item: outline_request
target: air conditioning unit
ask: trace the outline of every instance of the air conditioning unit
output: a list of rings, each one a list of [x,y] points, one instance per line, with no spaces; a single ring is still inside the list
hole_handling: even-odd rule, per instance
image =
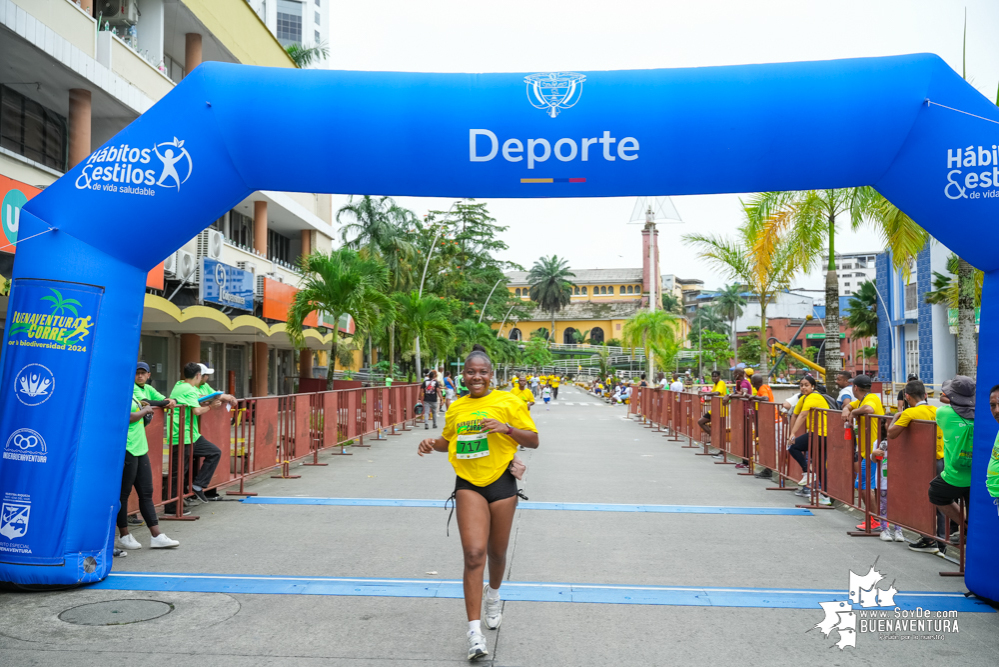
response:
[[[175,277],[183,282],[197,284],[199,279],[198,273],[199,263],[195,256],[189,252],[179,249],[176,253],[176,258]]]
[[[164,273],[166,276],[175,277],[177,274],[177,253],[173,253],[164,260]]]
[[[197,258],[207,257],[211,259],[217,260],[221,259],[222,251],[224,244],[224,235],[219,231],[212,229],[205,229],[199,235],[197,241]]]
[[[134,25],[138,22],[139,16],[138,4],[137,0],[97,0],[95,10],[95,14],[101,17],[101,22],[106,21],[111,25],[115,26],[122,25]]]

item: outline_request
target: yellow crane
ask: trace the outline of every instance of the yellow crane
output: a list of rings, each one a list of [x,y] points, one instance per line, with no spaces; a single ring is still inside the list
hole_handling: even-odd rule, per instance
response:
[[[802,365],[814,370],[818,375],[820,381],[825,382],[826,369],[822,367],[803,356],[791,350],[788,346],[772,337],[767,340],[770,355],[772,360],[771,371],[771,376],[778,364],[783,360],[784,356],[789,356],[794,359]],[[798,331],[791,337],[790,341],[795,340],[801,332],[806,324],[814,318],[808,314],[805,319],[799,327]],[[779,359],[778,352],[780,353]]]

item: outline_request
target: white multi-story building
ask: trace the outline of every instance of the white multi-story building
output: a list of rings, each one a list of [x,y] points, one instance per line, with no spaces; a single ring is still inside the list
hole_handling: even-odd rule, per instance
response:
[[[292,44],[307,46],[329,45],[330,19],[330,6],[333,0],[247,0],[282,45],[286,47]],[[313,64],[313,67],[327,67],[326,61]]]
[[[879,252],[862,252],[858,253],[839,253],[835,254],[836,268],[839,284],[839,295],[844,296],[850,296],[856,292],[860,284],[866,281],[876,281],[875,257]],[[819,269],[824,277],[829,255],[823,255]]]
[[[11,276],[20,207],[157,102],[204,60],[278,67],[296,67],[283,46],[245,0],[120,0],[110,3],[93,0],[0,0],[0,257],[0,287]],[[140,351],[153,370],[153,383],[163,391],[173,385],[184,362],[203,361],[217,368],[216,382],[239,396],[289,392],[289,379],[321,362],[310,351],[296,355],[282,323],[300,275],[293,265],[301,254],[332,248],[332,198],[328,195],[255,191],[149,273]],[[216,274],[227,280],[241,280],[251,293],[227,304],[209,294]],[[273,8],[300,4],[304,25],[312,31],[315,0],[302,3],[279,0]],[[321,349],[332,334],[315,328],[307,339],[312,348]],[[139,219],[135,223],[136,244],[156,230],[144,229]],[[5,317],[6,298],[0,298],[0,327]],[[259,131],[281,131],[279,126]]]

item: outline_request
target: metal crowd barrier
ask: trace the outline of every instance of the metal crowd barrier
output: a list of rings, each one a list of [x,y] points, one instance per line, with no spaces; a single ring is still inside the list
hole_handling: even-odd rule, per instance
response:
[[[206,490],[213,490],[238,484],[238,490],[227,490],[228,495],[253,496],[243,488],[247,479],[271,471],[276,478],[295,479],[289,470],[292,463],[304,461],[303,465],[328,465],[318,461],[319,451],[328,451],[333,455],[350,455],[345,445],[369,447],[364,438],[385,440],[381,433],[391,436],[411,429],[419,384],[406,384],[383,388],[364,388],[241,399],[234,409],[216,408],[198,418],[201,435],[221,449],[222,457]],[[172,410],[156,409],[146,429],[153,480],[153,501],[156,506],[174,505],[173,511],[160,519],[173,520],[197,520],[197,515],[183,516],[183,498],[194,496],[191,486],[197,470],[187,409],[181,411],[178,444],[172,446],[173,434]],[[128,514],[138,512],[138,499],[133,489],[128,505]],[[183,476],[179,489],[175,478]]]
[[[863,415],[852,420],[850,432],[844,428],[841,412],[836,410],[812,410],[805,428],[809,433],[808,470],[803,470],[789,454],[790,421],[778,404],[732,397],[727,402],[716,396],[706,400],[701,393],[671,391],[645,386],[634,391],[629,414],[674,441],[686,440],[685,448],[702,448],[696,455],[710,455],[712,448],[748,462],[748,469],[740,475],[753,475],[755,467],[771,469],[775,484],[767,490],[790,491],[803,479],[810,492],[806,502],[797,506],[813,509],[832,509],[819,503],[819,492],[864,514],[864,530],[847,531],[850,536],[879,536],[881,520],[957,549],[959,570],[940,572],[941,576],[964,576],[966,534],[962,525],[957,542],[949,540],[949,524],[944,538],[936,535],[937,509],[928,500],[927,491],[931,480],[936,477],[936,423],[914,419],[898,438],[888,441],[888,456],[891,472],[886,481],[887,501],[884,515],[880,510],[881,466],[873,457],[873,452],[887,436],[887,428],[892,416]],[[710,436],[702,432],[697,422],[708,409],[711,413]],[[826,419],[827,436],[818,437],[818,419]],[[727,456],[717,464],[729,463]]]

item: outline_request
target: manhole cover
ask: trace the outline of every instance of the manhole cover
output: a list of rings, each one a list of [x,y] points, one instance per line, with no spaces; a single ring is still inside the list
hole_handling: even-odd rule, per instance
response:
[[[106,626],[128,624],[151,620],[165,615],[173,611],[173,605],[155,600],[123,599],[113,601],[93,603],[79,606],[66,610],[59,615],[60,620],[77,625],[96,626]]]

